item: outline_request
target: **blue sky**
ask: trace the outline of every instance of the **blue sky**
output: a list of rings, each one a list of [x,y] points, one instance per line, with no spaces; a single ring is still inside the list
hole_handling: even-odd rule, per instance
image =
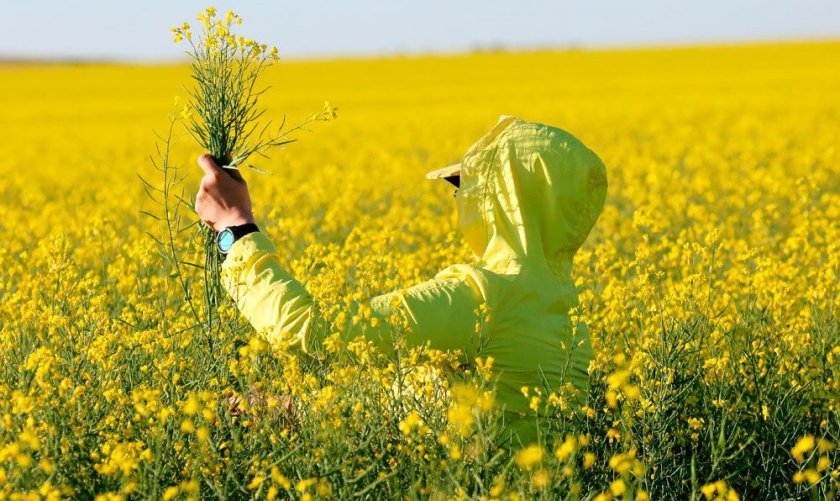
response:
[[[2,0],[3,28],[0,32],[0,57],[79,58],[103,58],[133,60],[169,60],[181,57],[181,48],[173,45],[168,30],[171,25],[194,18],[204,6],[213,5],[223,12],[231,7],[245,19],[244,31],[259,40],[279,46],[283,57],[303,57],[457,51],[495,47],[519,48],[542,47],[600,47],[718,43],[758,40],[840,39],[840,0],[539,0],[424,0],[420,1],[376,0],[310,0],[238,1],[148,0],[127,2],[116,0]]]

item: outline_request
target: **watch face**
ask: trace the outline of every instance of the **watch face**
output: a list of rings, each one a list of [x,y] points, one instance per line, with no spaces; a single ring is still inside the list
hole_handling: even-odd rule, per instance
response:
[[[227,253],[230,249],[235,241],[235,238],[233,232],[230,228],[226,228],[219,233],[217,239],[217,244],[219,251],[223,253]]]

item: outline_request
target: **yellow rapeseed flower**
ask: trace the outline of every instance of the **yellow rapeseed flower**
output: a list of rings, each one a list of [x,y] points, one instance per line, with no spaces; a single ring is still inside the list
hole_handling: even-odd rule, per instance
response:
[[[544,454],[543,448],[537,444],[533,444],[517,452],[515,460],[517,465],[524,470],[531,470],[542,462]]]

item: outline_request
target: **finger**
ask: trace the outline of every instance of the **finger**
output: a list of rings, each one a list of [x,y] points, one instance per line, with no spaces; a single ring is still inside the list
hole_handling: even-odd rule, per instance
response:
[[[206,153],[199,156],[197,160],[198,164],[205,173],[209,175],[217,175],[223,172],[221,168],[217,165],[209,154]]]
[[[208,193],[213,191],[216,189],[220,179],[217,175],[209,174],[202,177],[200,181],[199,186],[200,192]]]

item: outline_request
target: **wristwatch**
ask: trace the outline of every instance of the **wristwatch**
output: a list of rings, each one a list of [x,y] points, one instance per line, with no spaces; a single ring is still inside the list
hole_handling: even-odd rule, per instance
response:
[[[248,223],[246,224],[227,227],[218,233],[216,241],[219,252],[224,255],[228,253],[235,242],[248,234],[259,231],[259,229],[257,225],[253,223]]]

